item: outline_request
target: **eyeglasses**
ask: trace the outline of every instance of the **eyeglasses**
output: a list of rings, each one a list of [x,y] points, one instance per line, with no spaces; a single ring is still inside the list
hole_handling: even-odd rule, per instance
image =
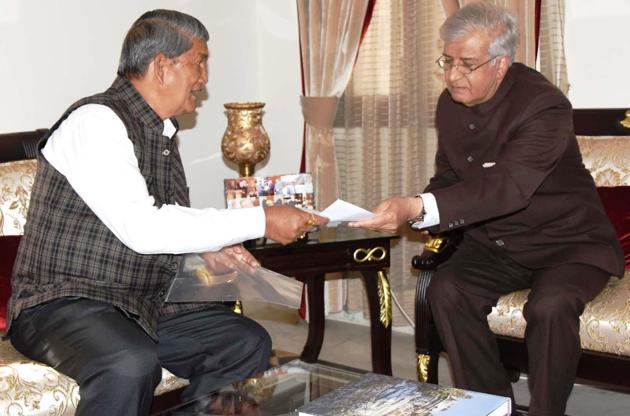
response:
[[[498,57],[492,57],[488,60],[476,66],[469,63],[463,62],[459,64],[454,64],[454,59],[446,56],[441,56],[435,61],[438,66],[445,72],[451,71],[453,68],[457,68],[459,72],[463,75],[469,75],[469,74],[497,58]]]

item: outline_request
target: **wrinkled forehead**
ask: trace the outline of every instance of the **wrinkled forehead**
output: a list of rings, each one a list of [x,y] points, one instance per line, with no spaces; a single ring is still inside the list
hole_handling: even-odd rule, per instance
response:
[[[206,41],[202,39],[197,38],[193,39],[193,45],[191,49],[192,52],[198,57],[200,57],[206,59],[208,58],[209,54],[208,46],[207,41]]]
[[[204,39],[194,38],[192,40],[192,45],[190,49],[180,55],[182,57],[191,59],[196,60],[208,60],[209,52],[207,43]]]

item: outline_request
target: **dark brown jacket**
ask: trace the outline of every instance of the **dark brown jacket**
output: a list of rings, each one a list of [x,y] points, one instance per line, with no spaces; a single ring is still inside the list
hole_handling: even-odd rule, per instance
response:
[[[496,93],[490,100],[470,108],[453,101],[446,90],[439,99],[436,116],[436,127],[438,131],[438,151],[436,157],[436,174],[426,189],[436,196],[441,222],[434,230],[442,232],[462,228],[478,241],[500,247],[515,260],[527,267],[538,268],[567,263],[582,263],[596,266],[618,276],[623,276],[624,262],[620,245],[598,197],[592,177],[583,164],[573,129],[571,105],[563,93],[537,72],[516,62],[511,67]]]

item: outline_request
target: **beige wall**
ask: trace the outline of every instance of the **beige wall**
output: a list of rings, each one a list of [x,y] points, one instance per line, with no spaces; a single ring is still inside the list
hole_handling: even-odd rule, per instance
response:
[[[583,0],[566,0],[566,8],[565,45],[567,57],[567,68],[570,86],[569,97],[575,108],[597,108],[616,107],[630,108],[630,83],[628,79],[630,71],[630,0],[607,0],[603,1]]]
[[[123,37],[130,24],[145,11],[156,8],[172,8],[194,15],[206,25],[210,33],[210,54],[208,96],[195,116],[179,119],[184,128],[180,134],[182,155],[190,184],[193,205],[223,207],[222,178],[236,176],[236,170],[221,159],[220,142],[226,123],[222,104],[229,101],[256,100],[267,102],[264,123],[270,135],[272,146],[270,158],[264,166],[259,166],[261,174],[296,172],[299,168],[303,119],[299,108],[300,76],[295,0],[4,0],[0,3],[0,95],[0,133],[28,130],[50,126],[67,106],[77,99],[106,89],[114,78]]]

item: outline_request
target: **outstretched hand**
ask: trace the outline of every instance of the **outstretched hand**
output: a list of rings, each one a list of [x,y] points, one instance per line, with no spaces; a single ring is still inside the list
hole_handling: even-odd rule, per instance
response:
[[[315,230],[317,226],[327,224],[330,219],[315,214],[306,212],[291,206],[285,205],[278,205],[264,208],[266,221],[265,237],[266,237],[282,244],[288,244],[304,237],[306,233],[310,232]]]
[[[420,214],[423,207],[422,199],[414,197],[392,197],[382,201],[375,207],[373,211],[377,216],[371,219],[353,222],[348,223],[350,227],[359,227],[377,231],[381,231],[393,233],[397,230],[400,225]]]

